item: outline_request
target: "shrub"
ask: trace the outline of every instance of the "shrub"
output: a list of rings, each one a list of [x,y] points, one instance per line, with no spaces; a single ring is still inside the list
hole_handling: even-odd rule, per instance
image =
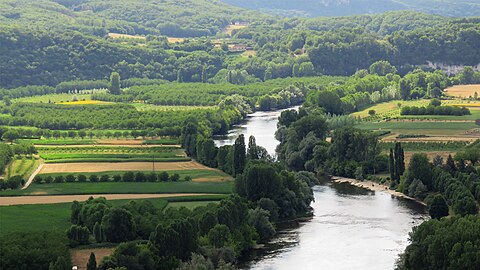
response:
[[[66,182],[75,182],[75,176],[71,174],[70,174],[66,176],[65,179]]]
[[[192,177],[190,176],[185,176],[184,181],[185,181],[187,182],[192,181]]]
[[[145,182],[146,178],[145,174],[142,172],[137,172],[135,175],[135,182]]]
[[[122,179],[123,178],[119,175],[114,175],[113,177],[113,181],[116,182],[120,182]]]
[[[169,181],[169,174],[166,172],[161,172],[159,175],[158,180],[159,178],[159,181],[165,182]]]
[[[46,182],[44,183],[52,183],[53,181],[53,177],[51,176],[47,176],[44,181]]]
[[[54,180],[55,183],[61,183],[65,182],[65,180],[63,176],[61,175],[57,176],[56,176]]]
[[[153,173],[148,174],[147,177],[147,181],[150,182],[156,182],[157,180],[157,176],[156,174],[152,172]]]
[[[98,176],[94,174],[92,174],[91,176],[90,174],[89,181],[92,182],[98,182],[99,180]]]
[[[102,175],[100,178],[100,182],[108,182],[110,179],[109,175]]]
[[[85,182],[87,181],[87,177],[85,175],[81,174],[77,176],[78,183],[79,182]]]
[[[135,176],[133,172],[128,172],[124,173],[124,174],[122,178],[123,182],[133,182],[135,178]]]
[[[179,181],[180,179],[180,177],[178,173],[173,174],[170,178],[170,181],[175,182]]]
[[[41,184],[43,183],[43,178],[41,176],[37,175],[34,179],[34,182]]]

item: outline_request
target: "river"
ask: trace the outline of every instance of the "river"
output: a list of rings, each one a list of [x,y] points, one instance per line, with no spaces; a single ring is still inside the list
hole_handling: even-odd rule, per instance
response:
[[[344,183],[340,184],[327,182],[315,187],[314,192],[315,201],[311,205],[314,211],[314,215],[312,219],[306,222],[283,225],[279,227],[277,236],[262,249],[256,250],[244,258],[245,263],[239,266],[243,269],[268,270],[283,270],[324,269],[329,270],[372,269],[384,270],[393,269],[398,256],[408,244],[408,234],[412,228],[428,218],[424,207],[414,202],[397,199],[386,193],[370,191]],[[278,143],[274,137],[280,111],[273,112],[258,112],[250,115],[244,124],[235,127],[225,138],[217,139],[216,145],[232,144],[239,134],[245,134],[246,138],[253,134],[257,139],[257,144],[265,147],[269,153],[273,154]]]
[[[241,124],[235,126],[225,135],[215,136],[214,141],[217,146],[232,145],[236,139],[240,134],[244,134],[246,144],[248,144],[248,139],[251,135],[255,136],[257,145],[264,147],[271,156],[275,155],[275,150],[279,142],[275,138],[275,132],[277,128],[278,118],[282,111],[292,109],[298,110],[299,106],[297,106],[288,109],[265,112],[259,111],[248,115],[247,119]]]

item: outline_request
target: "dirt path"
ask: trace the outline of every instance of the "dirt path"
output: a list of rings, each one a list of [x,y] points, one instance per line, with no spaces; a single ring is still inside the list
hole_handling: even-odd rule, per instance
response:
[[[91,249],[71,249],[70,252],[72,261],[72,265],[77,266],[79,270],[80,269],[86,269],[90,255],[92,252],[94,253],[96,258],[97,264],[98,265],[104,257],[109,256],[113,253],[114,249],[115,248],[93,248]]]
[[[26,183],[25,184],[22,188],[22,190],[23,190],[29,187],[29,186],[33,181],[35,177],[43,168],[45,164],[43,162],[30,176]]]
[[[51,173],[82,173],[95,172],[118,171],[150,171],[154,168],[152,162],[121,162],[117,163],[93,162],[91,163],[52,163],[44,165],[41,171],[42,174]],[[155,162],[155,171],[187,170],[215,170],[217,169],[210,168],[194,161],[188,161],[184,162]]]
[[[97,198],[100,197],[104,197],[108,200],[138,199],[161,198],[173,197],[192,196],[217,195],[216,194],[198,193],[176,193],[172,194],[103,194],[81,195],[68,195],[46,196],[22,196],[0,197],[0,206],[18,205],[33,204],[45,204],[64,203],[76,201],[84,201],[91,197]]]
[[[370,181],[360,181],[355,179],[339,177],[333,176],[335,177],[332,177],[333,182],[338,183],[348,183],[351,185],[363,188],[374,191],[383,192],[387,193],[398,198],[401,198],[409,200],[414,201],[425,206],[427,205],[423,202],[414,198],[405,195],[405,194],[398,192],[394,190],[390,190],[387,186],[374,182]]]

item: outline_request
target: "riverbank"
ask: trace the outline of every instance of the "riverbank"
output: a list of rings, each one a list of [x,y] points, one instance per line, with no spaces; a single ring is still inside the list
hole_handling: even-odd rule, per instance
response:
[[[375,191],[387,193],[397,198],[405,199],[408,200],[413,201],[424,206],[428,206],[424,202],[414,198],[408,196],[402,193],[390,189],[388,186],[371,181],[360,181],[355,179],[333,176],[332,175],[331,180],[336,183],[347,183],[354,186],[367,189],[373,191]]]

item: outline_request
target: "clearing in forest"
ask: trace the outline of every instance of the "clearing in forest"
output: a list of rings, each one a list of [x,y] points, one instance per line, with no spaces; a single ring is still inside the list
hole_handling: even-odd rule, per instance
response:
[[[107,35],[111,38],[116,39],[120,38],[129,39],[137,39],[146,40],[146,37],[142,36],[134,35],[123,34],[115,33],[110,33]]]

